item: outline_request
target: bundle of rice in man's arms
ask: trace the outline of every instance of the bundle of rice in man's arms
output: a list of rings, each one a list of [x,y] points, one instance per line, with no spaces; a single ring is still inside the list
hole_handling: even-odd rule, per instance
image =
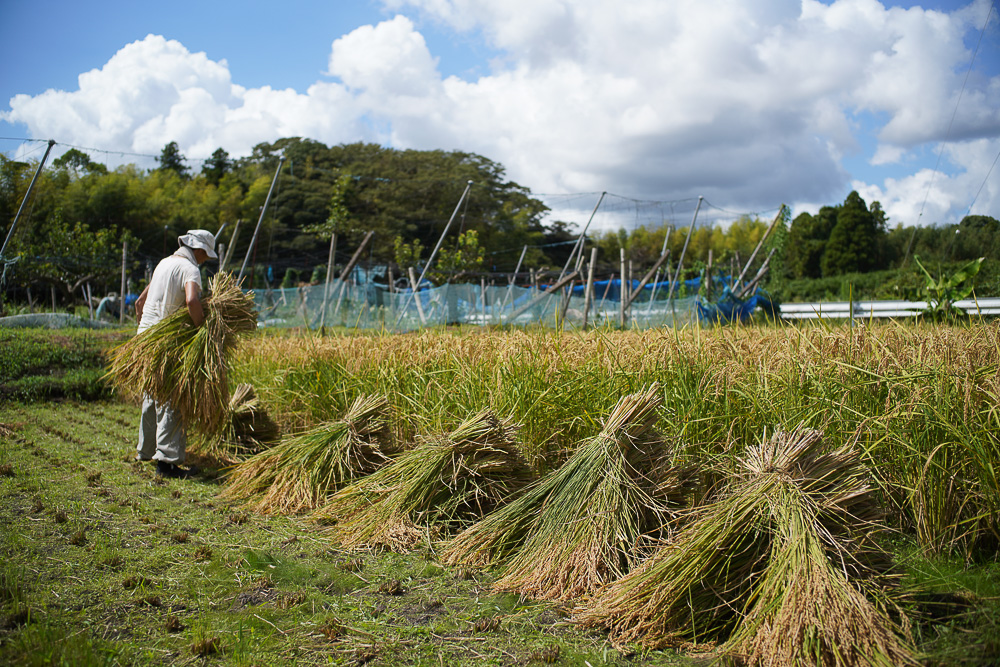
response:
[[[195,426],[204,433],[215,433],[224,420],[229,399],[227,361],[241,336],[256,331],[257,317],[251,294],[243,294],[229,273],[218,273],[211,280],[208,295],[201,300],[206,319],[199,328],[194,325],[186,308],[181,309],[111,351],[109,375],[117,389],[126,395],[138,398],[148,395],[158,402],[168,403],[179,413],[186,424]]]

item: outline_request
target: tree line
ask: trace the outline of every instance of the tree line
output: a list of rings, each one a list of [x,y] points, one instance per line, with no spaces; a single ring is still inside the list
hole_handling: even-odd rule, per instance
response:
[[[88,284],[97,292],[118,290],[123,243],[129,243],[128,270],[136,289],[155,262],[176,248],[176,237],[191,228],[226,229],[219,241],[232,246],[232,263],[247,261],[256,288],[323,280],[332,236],[336,235],[335,265],[342,267],[368,232],[374,234],[363,256],[365,265],[392,267],[397,277],[425,262],[450,218],[456,221],[429,274],[435,282],[513,272],[525,247],[521,271],[558,271],[566,262],[579,232],[570,223],[547,219],[548,207],[527,188],[507,179],[503,165],[470,152],[399,150],[362,142],[330,146],[303,137],[258,144],[249,156],[233,160],[222,147],[194,170],[173,141],[164,146],[155,169],[142,169],[131,163],[111,170],[76,148],[65,152],[42,171],[7,251],[6,291],[17,299],[29,288],[56,291],[64,304],[74,301]],[[878,202],[867,204],[853,191],[843,203],[780,221],[765,249],[772,250],[772,284],[897,268],[917,253],[932,262],[955,261],[972,256],[997,257],[1000,223],[986,216],[967,216],[957,227],[891,227]],[[674,266],[686,243],[685,278],[700,273],[711,255],[719,270],[738,269],[749,257],[772,221],[746,215],[726,226],[696,225],[689,238],[687,226],[671,230],[667,242]],[[640,274],[659,257],[668,229],[640,227],[590,234],[587,247],[598,247],[598,274],[604,277],[618,271],[621,248]],[[0,157],[0,227],[5,237],[38,164]],[[248,253],[251,237],[281,159],[281,168],[254,250]]]

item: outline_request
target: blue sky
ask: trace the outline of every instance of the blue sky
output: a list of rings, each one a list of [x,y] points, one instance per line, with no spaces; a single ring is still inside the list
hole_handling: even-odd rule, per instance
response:
[[[38,155],[37,146],[18,139],[44,139],[96,149],[111,163],[144,159],[115,153],[154,154],[168,141],[178,141],[185,155],[197,160],[221,146],[234,155],[246,154],[254,144],[287,136],[306,136],[330,144],[367,140],[401,148],[473,150],[505,165],[510,178],[546,196],[562,220],[583,221],[592,204],[578,193],[608,191],[626,200],[662,201],[681,211],[703,194],[720,221],[737,212],[765,212],[787,202],[798,212],[840,202],[852,188],[883,203],[892,223],[952,223],[969,211],[1000,217],[1000,164],[990,170],[1000,150],[1000,17],[990,1],[879,3],[875,0],[710,0],[632,0],[620,4],[597,0],[400,0],[337,2],[93,2],[1,0],[0,22],[0,150],[9,156]],[[623,203],[619,212],[595,222],[614,227],[630,215]]]

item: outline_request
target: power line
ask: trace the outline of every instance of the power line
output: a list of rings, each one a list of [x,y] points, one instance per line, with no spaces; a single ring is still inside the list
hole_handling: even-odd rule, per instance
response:
[[[934,169],[931,174],[918,217],[917,224],[922,217],[926,203],[933,185],[942,158],[945,145],[948,141],[951,135],[951,131],[970,75],[984,35],[988,26],[995,4],[995,0],[992,0],[989,10],[971,59],[950,120],[943,140],[940,145],[936,162]]]
[[[973,207],[981,192],[989,178],[1000,157],[1000,151],[998,151],[997,155],[994,160],[975,196],[970,204],[968,209],[966,215],[970,215]]]

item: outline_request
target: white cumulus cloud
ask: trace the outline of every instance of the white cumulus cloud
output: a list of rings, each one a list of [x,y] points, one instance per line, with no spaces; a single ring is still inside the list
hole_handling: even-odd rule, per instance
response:
[[[189,157],[206,157],[219,145],[234,155],[247,155],[255,144],[287,136],[306,136],[329,144],[366,140],[404,148],[469,150],[505,164],[510,177],[540,193],[607,191],[642,199],[689,199],[701,195],[714,204],[737,210],[767,210],[783,202],[839,202],[853,186],[868,200],[879,199],[894,220],[927,223],[958,218],[979,193],[974,212],[1000,216],[1000,191],[982,182],[1000,146],[1000,77],[979,66],[965,79],[971,54],[968,39],[977,36],[990,4],[981,0],[952,13],[887,7],[876,0],[700,0],[607,2],[602,0],[382,0],[396,16],[331,38],[327,76],[304,91],[244,88],[232,81],[227,65],[153,34],[120,49],[103,68],[80,75],[78,90],[15,96],[2,119],[27,125],[33,136],[114,150],[153,153],[174,140]],[[419,25],[484,38],[499,55],[486,75],[470,78],[443,77]],[[864,131],[874,140],[873,154],[864,156],[871,168],[894,165],[894,179],[847,174],[843,160],[862,151]],[[925,166],[902,178],[897,171],[920,148],[932,153],[945,140],[948,173],[932,174]],[[878,120],[878,127],[862,127],[860,118]]]

